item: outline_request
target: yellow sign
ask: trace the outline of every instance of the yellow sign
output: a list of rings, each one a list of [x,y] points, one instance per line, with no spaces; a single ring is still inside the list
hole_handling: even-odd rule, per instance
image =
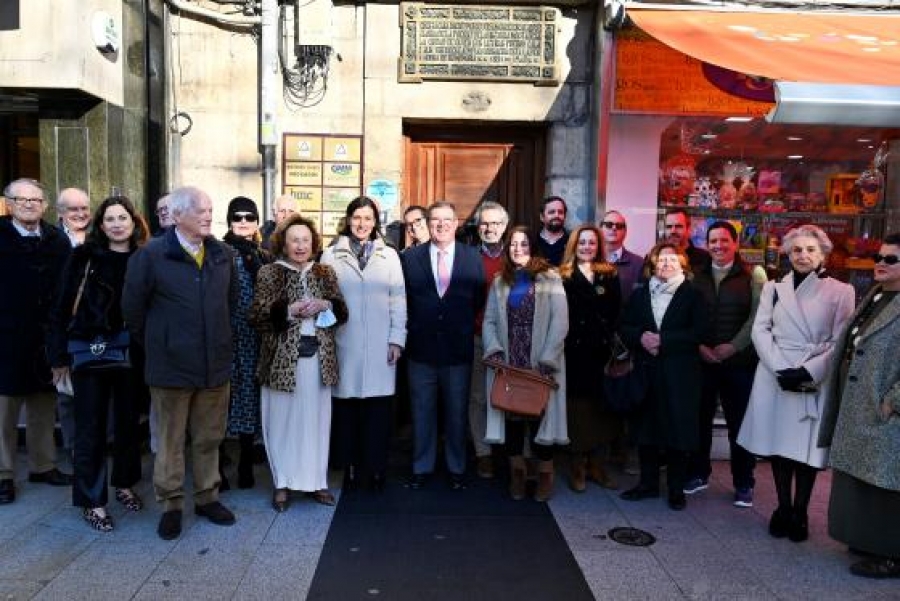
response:
[[[317,136],[286,134],[284,138],[284,158],[288,161],[322,161],[322,138]]]
[[[300,212],[304,214],[309,211],[315,211],[317,212],[322,210],[322,189],[318,187],[285,186],[285,193],[289,195],[293,198],[299,201]]]
[[[284,184],[287,186],[322,186],[322,164],[314,162],[290,162],[286,164],[284,176]]]
[[[327,161],[354,162],[360,162],[361,152],[361,140],[357,137],[327,137],[324,141],[324,154],[322,160]]]
[[[322,182],[324,186],[347,187],[352,187],[359,189],[361,183],[360,170],[360,165],[357,163],[323,163]]]
[[[324,188],[322,192],[322,209],[326,211],[336,211],[345,212],[348,204],[360,194],[358,188]]]

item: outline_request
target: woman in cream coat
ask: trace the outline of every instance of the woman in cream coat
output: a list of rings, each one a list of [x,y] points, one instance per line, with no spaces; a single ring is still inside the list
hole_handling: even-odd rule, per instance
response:
[[[752,331],[752,341],[760,359],[756,372],[750,399],[737,442],[752,453],[770,457],[779,505],[772,516],[769,527],[770,535],[779,538],[787,536],[796,543],[808,538],[807,510],[817,472],[826,465],[828,449],[817,447],[824,400],[829,396],[829,369],[837,342],[853,313],[855,294],[851,286],[827,276],[823,268],[825,258],[832,248],[830,240],[820,228],[809,224],[790,230],[784,237],[781,250],[790,258],[792,271],[779,280],[767,282],[763,289]],[[795,481],[796,489],[792,500],[792,485]]]
[[[368,197],[359,197],[350,202],[346,211],[346,225],[336,243],[324,251],[321,262],[334,268],[341,291],[349,310],[349,321],[337,330],[336,338],[339,372],[338,382],[333,391],[337,463],[345,469],[349,485],[353,486],[361,479],[366,479],[373,490],[381,491],[384,485],[396,375],[396,366],[406,340],[406,301],[403,271],[396,250],[387,246],[379,235],[379,215],[376,204]]]
[[[530,436],[532,453],[539,459],[537,501],[547,501],[553,493],[553,445],[564,445],[569,443],[567,431],[564,344],[568,329],[568,308],[561,278],[544,259],[532,255],[530,250],[538,248],[526,227],[516,227],[510,231],[502,268],[492,285],[488,298],[483,325],[484,358],[498,358],[515,366],[534,369],[552,377],[560,387],[551,392],[550,400],[540,421],[505,414],[487,404],[486,443],[505,444],[511,471],[510,494],[516,501],[524,497],[526,469],[523,453],[524,437]],[[530,316],[530,334],[510,337],[510,330],[527,324]],[[493,383],[493,369],[486,373],[486,390],[490,391]]]

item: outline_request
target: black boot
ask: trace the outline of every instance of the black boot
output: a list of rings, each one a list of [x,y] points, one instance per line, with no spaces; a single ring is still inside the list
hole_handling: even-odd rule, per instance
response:
[[[253,434],[242,434],[239,436],[240,450],[240,457],[238,467],[238,487],[241,489],[248,489],[253,488],[255,484],[255,480],[253,468],[254,463],[253,459],[254,451],[253,444],[254,438]]]
[[[783,538],[788,536],[792,522],[793,515],[790,507],[785,507],[779,506],[772,514],[769,524],[769,531],[770,535],[776,538]]]
[[[227,491],[231,489],[230,484],[224,470],[224,466],[228,463],[230,463],[230,460],[225,453],[221,445],[219,448],[219,470],[220,478],[219,491],[222,492]]]

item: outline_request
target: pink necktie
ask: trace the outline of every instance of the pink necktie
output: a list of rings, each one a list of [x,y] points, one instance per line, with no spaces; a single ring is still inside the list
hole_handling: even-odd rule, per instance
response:
[[[445,294],[450,283],[450,274],[447,265],[446,258],[447,252],[442,250],[438,250],[437,259],[438,283],[438,290],[441,297]]]

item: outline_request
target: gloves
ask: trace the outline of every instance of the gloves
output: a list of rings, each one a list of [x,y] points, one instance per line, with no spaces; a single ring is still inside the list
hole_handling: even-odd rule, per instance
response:
[[[803,367],[791,368],[776,371],[778,383],[783,390],[789,392],[814,392],[815,388],[811,374]]]
[[[538,364],[538,371],[540,375],[546,378],[552,378],[555,371],[554,369],[542,364]]]

